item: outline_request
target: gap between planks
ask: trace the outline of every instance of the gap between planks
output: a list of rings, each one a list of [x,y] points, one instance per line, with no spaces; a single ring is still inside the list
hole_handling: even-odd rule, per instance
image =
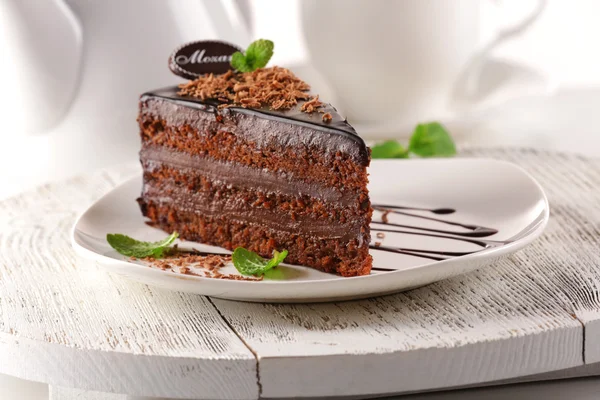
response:
[[[256,361],[256,381],[258,388],[258,397],[260,398],[262,395],[262,386],[260,372],[260,359],[258,355],[255,350],[251,347],[240,333],[233,327],[228,319],[224,316],[219,308],[215,304],[212,298],[206,297],[209,302],[210,302],[224,322],[231,330],[233,332],[237,335],[239,339],[248,349],[254,356]]]

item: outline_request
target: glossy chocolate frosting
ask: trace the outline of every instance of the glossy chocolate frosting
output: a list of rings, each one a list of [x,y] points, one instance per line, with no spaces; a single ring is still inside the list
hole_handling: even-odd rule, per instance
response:
[[[140,101],[146,104],[145,111],[177,120],[172,122],[189,123],[198,118],[191,114],[181,113],[181,107],[169,107],[168,103],[228,118],[237,118],[238,123],[245,125],[244,134],[259,145],[274,139],[284,146],[292,146],[296,144],[314,145],[333,155],[339,151],[348,154],[358,163],[365,166],[369,165],[369,151],[364,141],[357,134],[353,127],[330,104],[324,103],[321,111],[331,114],[332,118],[331,122],[322,122],[322,112],[305,113],[300,110],[302,102],[290,110],[280,111],[272,110],[268,108],[252,109],[233,106],[218,110],[218,103],[211,101],[204,101],[191,97],[178,95],[179,88],[174,86],[147,92],[141,96]]]

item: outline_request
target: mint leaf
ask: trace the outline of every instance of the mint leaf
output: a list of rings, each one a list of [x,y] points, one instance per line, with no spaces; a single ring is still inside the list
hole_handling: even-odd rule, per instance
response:
[[[250,72],[266,66],[273,54],[274,44],[272,41],[264,39],[260,39],[251,43],[246,50],[245,55],[238,51],[232,55],[231,63],[232,67],[241,72]]]
[[[456,151],[455,144],[447,130],[438,122],[434,122],[430,123],[417,125],[410,140],[410,142],[408,150],[413,153],[422,157],[446,157],[455,155]]]
[[[246,51],[246,62],[253,70],[265,67],[273,55],[274,45],[272,41],[263,39],[259,39],[250,44]]]
[[[371,157],[374,159],[402,158],[408,158],[408,152],[400,143],[395,140],[389,140],[375,145],[371,149]]]
[[[177,232],[173,232],[169,237],[157,242],[147,242],[139,241],[123,234],[107,234],[106,238],[111,247],[113,247],[118,252],[123,255],[141,258],[148,257],[161,258],[164,254],[170,244],[179,236]]]
[[[286,274],[283,269],[279,268],[274,268],[269,270],[264,273],[264,278],[268,279],[269,280],[285,280],[286,278]]]
[[[274,251],[273,257],[269,260],[263,258],[257,254],[239,246],[234,251],[232,255],[232,261],[237,270],[243,275],[252,275],[259,276],[278,265],[286,258],[288,251],[284,249],[282,252]]]
[[[240,52],[235,52],[232,56],[232,58],[230,63],[233,68],[241,72],[248,72],[252,71],[248,65],[246,61],[246,57]]]

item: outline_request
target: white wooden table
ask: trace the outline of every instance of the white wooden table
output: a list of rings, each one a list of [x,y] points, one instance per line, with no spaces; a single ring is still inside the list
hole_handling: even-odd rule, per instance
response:
[[[480,154],[516,161],[538,177],[549,192],[553,216],[547,232],[536,244],[552,244],[552,251],[541,252],[539,247],[528,248],[500,265],[403,294],[358,302],[317,305],[278,306],[237,303],[167,292],[124,281],[77,259],[67,241],[74,217],[92,201],[137,170],[135,163],[56,183],[0,201],[0,373],[51,384],[52,398],[110,400],[148,396],[184,398],[241,398],[392,393],[521,380],[551,379],[600,374],[600,337],[598,333],[598,289],[600,277],[598,234],[600,227],[595,189],[600,183],[600,161],[571,156],[552,156],[541,165],[535,152],[489,151]],[[600,141],[593,118],[600,106],[600,89],[580,91],[562,91],[548,99],[515,101],[488,114],[476,115],[451,128],[462,144],[511,145],[577,152],[592,157],[600,155]],[[0,398],[38,400],[45,390],[31,383],[27,390],[0,374]],[[585,380],[582,390],[598,390],[600,384]],[[471,394],[484,396],[498,391],[479,389]],[[573,208],[573,197],[587,205],[581,209]],[[443,398],[438,395],[421,395],[414,398]],[[568,188],[576,176],[575,192]],[[586,238],[573,244],[573,236]]]
[[[545,185],[552,207],[552,217],[546,233],[535,244],[496,266],[408,292],[364,301],[311,305],[269,305],[233,302],[165,291],[131,282],[109,274],[76,257],[69,245],[69,232],[77,214],[92,201],[138,170],[138,165],[112,168],[71,180],[49,184],[0,203],[0,373],[51,384],[51,399],[96,399],[94,392],[116,393],[107,399],[123,399],[122,395],[201,399],[357,396],[409,392],[486,383],[600,363],[600,315],[598,292],[600,286],[599,211],[600,160],[516,150],[487,150],[476,154],[518,162]]]

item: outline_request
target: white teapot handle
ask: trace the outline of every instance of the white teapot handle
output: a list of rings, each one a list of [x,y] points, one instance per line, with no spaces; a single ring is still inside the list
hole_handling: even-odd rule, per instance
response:
[[[82,60],[82,30],[78,20],[63,0],[7,0],[0,3],[0,49],[5,62],[3,70],[0,74],[0,86],[9,95],[3,95],[8,104],[2,104],[3,110],[9,113],[13,129],[4,129],[5,134],[26,133],[44,133],[59,124],[69,109],[78,86]]]
[[[547,4],[547,0],[539,0],[531,13],[518,22],[497,32],[495,36],[474,53],[459,76],[454,86],[450,103],[455,109],[471,108],[487,101],[492,97],[501,98],[504,90],[513,92],[510,97],[514,97],[514,91],[527,90],[528,85],[540,84],[537,82],[528,82],[537,79],[543,79],[533,71],[519,71],[500,64],[493,66],[489,71],[485,70],[491,54],[497,47],[511,39],[515,38],[527,31],[543,12]],[[516,76],[507,76],[512,74]]]

